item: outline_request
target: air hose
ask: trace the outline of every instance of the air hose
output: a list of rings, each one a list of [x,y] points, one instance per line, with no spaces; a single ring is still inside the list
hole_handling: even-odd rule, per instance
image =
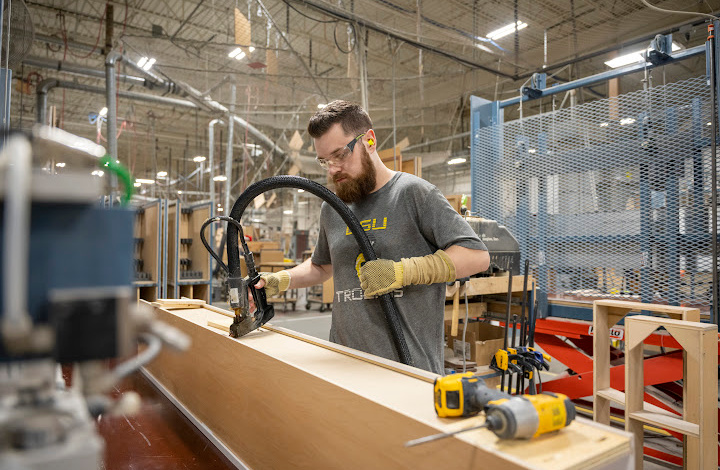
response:
[[[283,175],[271,177],[252,184],[238,197],[233,206],[230,216],[240,222],[244,211],[254,198],[265,192],[280,188],[291,188],[302,189],[319,197],[329,204],[341,217],[352,233],[366,261],[376,260],[377,257],[368,238],[358,220],[346,204],[333,193],[322,185],[308,179],[300,177]],[[379,299],[397,352],[401,362],[408,365],[412,365],[410,354],[402,329],[400,316],[392,294],[383,294]],[[238,229],[233,224],[229,224],[227,230],[227,256],[230,277],[241,277]]]

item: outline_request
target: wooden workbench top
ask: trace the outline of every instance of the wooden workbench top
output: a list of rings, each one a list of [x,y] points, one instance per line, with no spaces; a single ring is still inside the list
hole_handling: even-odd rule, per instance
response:
[[[466,420],[441,419],[436,416],[432,403],[434,374],[278,328],[257,330],[240,339],[230,338],[224,330],[232,321],[229,316],[203,308],[167,311],[156,307],[158,317],[188,333],[194,339],[190,350],[182,354],[164,351],[148,368],[149,372],[243,461],[253,468],[448,468],[558,469],[623,468],[617,461],[626,461],[630,451],[630,437],[625,433],[581,419],[559,432],[526,441],[501,441],[487,430],[472,431],[455,437],[411,448],[402,446],[406,441],[429,434],[460,429],[482,422],[482,416]]]

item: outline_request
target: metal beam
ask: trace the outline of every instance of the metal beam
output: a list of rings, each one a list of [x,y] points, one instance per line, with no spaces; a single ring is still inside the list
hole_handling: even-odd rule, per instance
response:
[[[615,78],[657,67],[650,63],[641,63],[604,72],[573,81],[553,86],[540,90],[540,94],[533,99],[545,97],[602,82]],[[672,60],[683,60],[692,57],[705,54],[706,50],[704,45],[698,46],[671,54]],[[519,104],[522,100],[524,102],[532,99],[523,94],[522,98],[516,97],[499,102],[500,108],[503,108]]]

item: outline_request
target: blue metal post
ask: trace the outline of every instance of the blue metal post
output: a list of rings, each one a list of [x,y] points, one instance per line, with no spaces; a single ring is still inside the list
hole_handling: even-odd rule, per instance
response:
[[[499,102],[493,102],[471,95],[471,173],[472,213],[494,220],[500,220],[501,212],[499,204],[495,204],[486,198],[479,197],[480,194],[501,194],[501,190],[497,175],[496,168],[501,160],[503,153],[503,128],[504,116],[499,106]],[[484,132],[492,132],[492,148],[477,148],[477,133],[488,127],[492,128]]]
[[[646,158],[640,165],[639,186],[640,184],[640,209],[641,213],[640,224],[641,265],[640,272],[640,283],[641,301],[644,303],[651,303],[653,296],[653,272],[651,264],[652,256],[651,250],[652,242],[652,205],[650,187],[650,174],[648,161],[651,160]],[[643,125],[638,125],[638,137],[641,142],[646,140],[645,129]],[[641,123],[645,122],[646,113],[642,113],[637,122]]]
[[[547,252],[547,245],[546,236],[548,228],[547,199],[547,187],[546,180],[547,176],[538,174],[538,209],[537,218],[538,222],[537,235],[537,278],[538,288],[537,292],[538,304],[540,312],[547,317],[548,311],[548,291],[549,287],[548,283]],[[546,158],[548,149],[547,140],[547,133],[541,131],[538,136],[537,158]]]
[[[666,274],[668,279],[667,288],[668,301],[670,305],[679,305],[679,297],[680,255],[678,246],[679,228],[679,180],[678,176],[682,163],[675,160],[667,160],[672,166],[670,170],[665,173],[667,177],[665,182],[666,202],[665,232],[667,251],[667,270]],[[666,112],[666,135],[673,135],[678,133],[677,113],[675,108],[671,107]],[[659,155],[661,161],[665,163],[667,155]]]

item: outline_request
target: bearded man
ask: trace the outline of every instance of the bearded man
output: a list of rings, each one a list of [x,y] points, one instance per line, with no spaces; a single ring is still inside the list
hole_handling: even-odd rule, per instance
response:
[[[369,116],[359,105],[337,99],[318,111],[309,121],[308,132],[313,139],[318,162],[328,173],[328,181],[361,223],[373,245],[378,260],[366,262],[353,236],[339,215],[325,202],[321,208],[319,236],[312,257],[297,267],[276,273],[263,273],[257,288],[265,286],[267,295],[272,296],[287,290],[319,284],[333,276],[335,290],[330,338],[333,342],[392,360],[399,360],[377,295],[389,293],[394,296],[413,366],[443,374],[443,355],[445,283],[487,270],[489,263],[489,254],[484,244],[434,185],[413,175],[389,170],[379,158],[376,145],[377,139]]]

